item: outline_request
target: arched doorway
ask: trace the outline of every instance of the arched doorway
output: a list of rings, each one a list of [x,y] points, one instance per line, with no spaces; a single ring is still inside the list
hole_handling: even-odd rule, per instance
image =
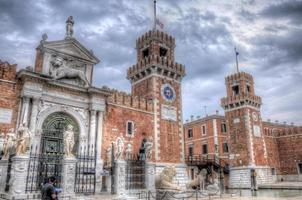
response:
[[[75,143],[73,150],[73,154],[76,155],[77,151],[79,134],[79,129],[78,125],[73,118],[69,115],[65,113],[61,112],[58,112],[51,114],[47,117],[43,123],[42,129],[39,164],[39,172],[40,184],[44,183],[47,178],[51,176],[56,176],[57,180],[59,186],[61,181],[62,175],[62,162],[64,155],[64,133],[66,130],[68,125],[72,125],[73,127]]]

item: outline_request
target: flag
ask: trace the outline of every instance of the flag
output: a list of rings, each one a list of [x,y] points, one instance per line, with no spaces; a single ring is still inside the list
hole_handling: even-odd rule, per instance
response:
[[[158,20],[160,19],[156,19],[156,25],[158,25],[162,30],[164,28],[164,24],[160,21]]]

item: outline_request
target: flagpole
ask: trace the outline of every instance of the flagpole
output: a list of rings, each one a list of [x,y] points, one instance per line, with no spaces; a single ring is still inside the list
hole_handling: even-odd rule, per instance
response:
[[[156,30],[156,0],[154,0],[154,25],[153,29]]]
[[[238,53],[236,49],[236,47],[234,47],[236,59],[236,65],[237,73],[239,73],[238,59]]]

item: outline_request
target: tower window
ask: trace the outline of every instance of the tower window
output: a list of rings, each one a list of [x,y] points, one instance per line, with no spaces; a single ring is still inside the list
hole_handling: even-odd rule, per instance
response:
[[[229,152],[228,143],[224,142],[226,143],[223,143],[223,151],[224,153],[228,153]]]
[[[299,174],[302,174],[302,163],[298,163],[298,170]]]
[[[188,138],[192,138],[193,136],[193,129],[189,129],[188,132]]]
[[[144,51],[143,49],[143,56],[144,58],[149,56],[149,49],[147,47]]]
[[[233,86],[232,87],[233,95],[238,95],[239,93],[239,86],[237,85]]]
[[[251,86],[247,85],[247,93],[250,93],[250,87]]]
[[[133,136],[134,132],[134,123],[132,121],[128,121],[127,124],[127,135],[129,136]]]
[[[166,57],[167,55],[167,49],[166,49],[162,47],[160,47],[160,57]]]
[[[190,157],[194,156],[193,155],[193,151],[194,153],[193,149],[193,145],[191,144],[189,147],[188,151],[190,152],[188,152]]]
[[[202,147],[202,152],[203,154],[207,154],[208,152],[207,144],[203,144]]]
[[[206,125],[202,125],[201,127],[201,131],[202,135],[206,135]]]
[[[226,133],[227,131],[226,125],[227,124],[223,123],[221,125],[221,131],[222,133]]]

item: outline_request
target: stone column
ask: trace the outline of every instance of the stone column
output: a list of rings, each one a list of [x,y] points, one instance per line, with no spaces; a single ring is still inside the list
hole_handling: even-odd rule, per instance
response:
[[[22,98],[22,109],[21,120],[20,122],[21,124],[26,123],[27,126],[28,124],[28,118],[29,102],[29,98],[24,96]]]
[[[155,164],[150,162],[148,162],[146,163],[145,180],[146,188],[151,191],[155,191],[155,173],[156,169],[155,168]]]
[[[95,152],[95,147],[96,141],[95,143],[96,129],[96,112],[95,110],[91,110],[90,113],[90,126],[89,143],[89,153],[94,152]]]
[[[26,199],[26,192],[27,174],[29,162],[29,155],[21,155],[13,158],[12,159],[11,173],[10,182],[9,180],[10,184],[9,193],[10,199]]]
[[[0,160],[0,193],[4,193],[6,182],[7,175],[8,161],[7,159],[4,159]]]
[[[35,98],[33,98],[32,103],[31,117],[30,120],[29,129],[31,133],[31,138],[36,138],[36,130],[37,132],[36,128],[37,118],[39,102],[39,99]],[[34,148],[38,145],[37,142],[39,142],[39,139],[31,139],[30,145]]]
[[[72,157],[65,157],[62,163],[63,168],[62,171],[62,192],[62,196],[67,197],[71,198],[69,199],[73,199],[75,198],[75,194],[74,190],[75,190],[74,186],[75,182],[76,162],[77,162],[76,158]]]
[[[98,114],[97,126],[96,145],[96,192],[100,192],[102,189],[102,178],[101,174],[103,170],[103,161],[101,158],[101,148],[102,144],[103,126],[103,112],[99,111]]]

